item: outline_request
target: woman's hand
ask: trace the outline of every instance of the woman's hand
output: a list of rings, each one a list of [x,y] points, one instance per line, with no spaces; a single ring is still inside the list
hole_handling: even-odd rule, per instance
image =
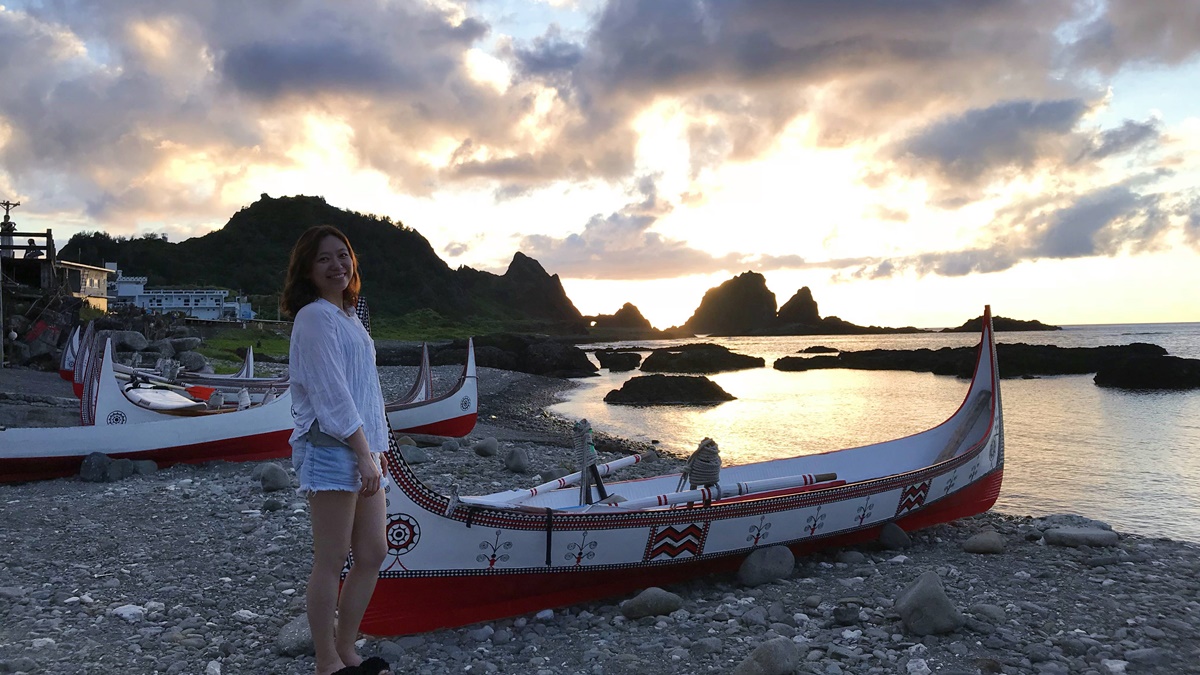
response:
[[[358,465],[362,486],[359,494],[363,497],[369,497],[378,492],[381,483],[382,473],[373,456],[370,452],[363,455],[358,455]]]

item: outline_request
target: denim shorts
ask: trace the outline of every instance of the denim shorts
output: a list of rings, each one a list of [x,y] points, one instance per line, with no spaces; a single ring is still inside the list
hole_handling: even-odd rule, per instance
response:
[[[358,492],[362,486],[357,457],[349,448],[337,446],[332,447],[314,446],[305,438],[295,440],[293,444],[292,462],[299,481],[298,494],[306,497],[317,491],[339,491]],[[372,457],[378,465],[380,460],[377,454],[372,453]],[[386,481],[386,477],[381,483],[381,487]]]

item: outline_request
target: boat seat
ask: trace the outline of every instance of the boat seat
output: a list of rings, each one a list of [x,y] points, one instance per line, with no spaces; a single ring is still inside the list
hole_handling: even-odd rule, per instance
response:
[[[194,400],[175,392],[166,389],[152,388],[132,387],[124,390],[127,398],[136,405],[147,409],[165,411],[201,410],[206,407],[205,403]]]

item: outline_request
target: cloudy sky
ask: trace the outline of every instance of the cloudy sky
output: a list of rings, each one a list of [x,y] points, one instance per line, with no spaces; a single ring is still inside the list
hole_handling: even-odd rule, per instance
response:
[[[558,276],[582,313],[611,313],[630,300],[659,328],[684,322],[709,287],[747,270],[762,272],[781,306],[800,286],[811,286],[823,313],[863,324],[937,326],[959,324],[990,303],[999,315],[1064,324],[1200,320],[1200,4],[1192,0],[346,0],[186,0],[45,0],[0,6],[0,197],[23,202],[13,215],[23,229],[53,229],[59,244],[81,229],[119,234],[166,233],[173,242],[214,230],[261,193],[322,195],[336,207],[393,217],[422,233],[449,264],[502,272],[518,249]]]

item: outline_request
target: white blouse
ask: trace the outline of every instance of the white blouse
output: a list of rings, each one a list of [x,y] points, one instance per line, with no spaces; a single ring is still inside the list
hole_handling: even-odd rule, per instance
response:
[[[314,420],[318,420],[322,432],[343,440],[362,427],[372,453],[386,451],[388,431],[373,341],[355,313],[347,313],[325,299],[319,299],[301,308],[296,314],[292,329],[289,353],[289,372],[295,427],[290,439],[293,443],[308,431]]]

